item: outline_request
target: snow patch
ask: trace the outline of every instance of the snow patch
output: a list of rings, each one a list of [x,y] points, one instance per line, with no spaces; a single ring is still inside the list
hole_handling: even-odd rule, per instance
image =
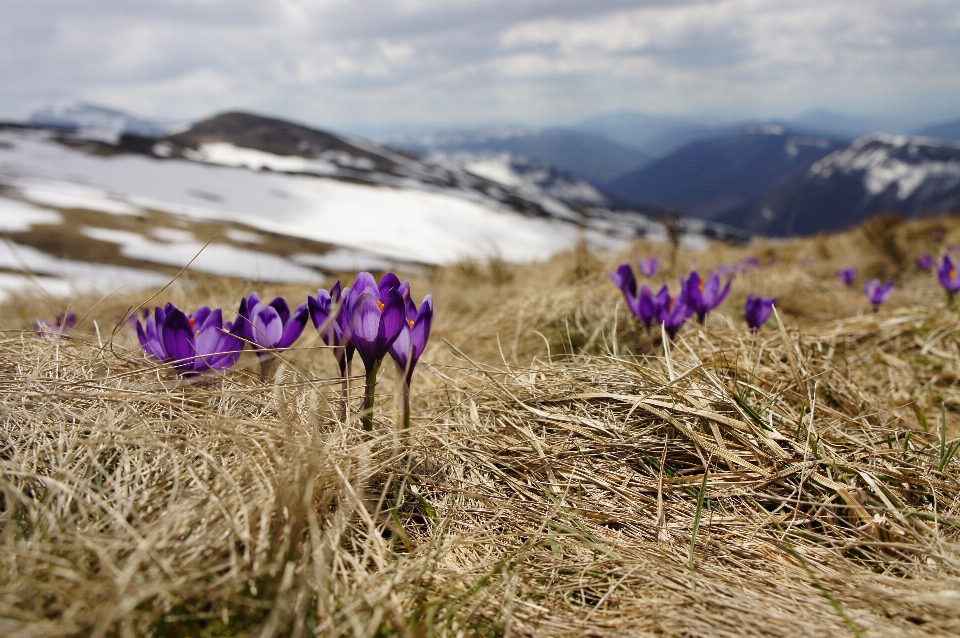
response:
[[[906,200],[925,182],[934,181],[938,183],[937,190],[946,191],[960,185],[960,154],[955,154],[960,146],[939,143],[922,138],[876,133],[856,141],[848,148],[831,154],[811,166],[809,174],[828,178],[836,171],[846,174],[862,171],[864,188],[871,195],[879,195],[895,184],[897,199]],[[944,153],[954,152],[954,158],[944,160],[927,157],[931,153]]]
[[[333,175],[337,173],[337,165],[327,160],[310,159],[298,156],[282,156],[254,149],[238,147],[230,143],[218,142],[203,144],[196,150],[186,149],[183,153],[184,157],[196,161],[233,167],[240,167],[256,170],[268,169],[272,171],[292,173],[307,173],[319,175]]]
[[[4,197],[0,197],[0,231],[7,232],[21,232],[29,230],[31,226],[43,224],[61,224],[64,218],[57,212],[35,206],[25,202]]]
[[[464,169],[472,174],[507,186],[514,187],[522,186],[525,182],[510,167],[508,162],[504,161],[500,158],[489,158],[477,160],[468,161],[463,164]]]
[[[397,263],[378,255],[364,251],[338,248],[322,254],[300,253],[291,256],[292,260],[301,264],[335,272],[350,271],[387,271],[396,267]],[[408,272],[411,267],[405,267]]]
[[[108,292],[119,289],[132,290],[165,285],[170,281],[170,276],[148,271],[110,265],[61,259],[49,255],[31,247],[8,242],[0,242],[0,268],[39,275],[38,280],[42,288],[51,294],[65,296],[72,293],[93,291]],[[25,274],[29,282],[33,283],[35,277]],[[15,283],[20,279],[9,280]]]
[[[323,277],[315,271],[278,256],[223,244],[212,243],[208,245],[195,241],[185,241],[173,244],[156,242],[136,233],[121,230],[91,227],[82,227],[81,232],[88,237],[120,245],[121,254],[129,258],[178,267],[189,265],[188,271],[267,282],[284,283],[319,283]]]
[[[224,231],[223,233],[226,238],[239,243],[256,244],[262,243],[266,240],[262,235],[241,229],[229,228]]]
[[[152,236],[156,238],[169,243],[192,242],[196,241],[196,237],[192,232],[183,230],[166,227],[154,227],[149,231]]]
[[[22,178],[15,181],[13,185],[28,200],[41,205],[66,209],[85,209],[119,215],[142,215],[142,209],[122,200],[118,195],[109,193],[105,190],[74,183],[41,179]]]

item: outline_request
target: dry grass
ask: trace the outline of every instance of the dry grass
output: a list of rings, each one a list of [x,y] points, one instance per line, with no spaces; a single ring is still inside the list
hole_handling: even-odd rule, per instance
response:
[[[860,232],[830,237],[678,256],[681,264],[706,268],[753,253],[774,264],[737,282],[726,314],[712,315],[706,329],[688,328],[668,354],[634,328],[604,271],[616,263],[580,251],[541,265],[471,264],[437,271],[413,287],[436,295],[438,315],[433,341],[415,378],[413,427],[398,432],[393,371],[384,374],[373,434],[341,420],[332,358],[312,335],[289,354],[272,384],[257,382],[252,359],[224,375],[187,385],[141,356],[128,330],[111,337],[108,327],[135,299],[109,299],[96,305],[73,340],[41,339],[17,329],[6,331],[0,344],[0,494],[0,630],[6,636],[663,635],[722,636],[944,635],[960,633],[960,462],[947,456],[958,426],[959,314],[945,305],[934,281],[886,258]],[[860,291],[844,289],[831,273],[846,264],[898,277],[894,305],[872,315]],[[945,221],[888,229],[906,255],[954,242],[956,223]],[[784,322],[750,336],[736,313],[748,292],[777,295]],[[197,282],[164,296],[187,306],[212,300],[232,308],[246,288],[239,282]],[[47,300],[17,300],[7,322],[53,313]],[[637,244],[632,257],[665,248]],[[85,315],[95,300],[77,299],[76,310]],[[304,296],[304,289],[260,291]]]

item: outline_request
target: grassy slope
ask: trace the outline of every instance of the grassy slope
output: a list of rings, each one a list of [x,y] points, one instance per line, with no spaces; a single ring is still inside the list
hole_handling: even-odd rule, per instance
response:
[[[22,331],[30,319],[57,311],[53,300],[21,299],[7,305],[0,354],[3,443],[0,453],[0,628],[4,635],[487,635],[940,635],[959,632],[960,465],[941,454],[940,409],[945,406],[947,441],[958,433],[958,312],[947,308],[935,280],[910,268],[911,255],[960,242],[960,224],[947,220],[869,230],[876,250],[862,232],[738,249],[718,246],[703,254],[679,254],[680,265],[705,269],[755,253],[769,266],[737,280],[729,301],[703,328],[689,326],[668,356],[634,327],[605,272],[617,264],[579,251],[540,265],[462,264],[413,282],[416,294],[435,293],[438,313],[431,345],[415,377],[413,428],[398,433],[393,369],[383,375],[374,435],[342,421],[332,358],[309,333],[268,385],[257,380],[251,355],[225,376],[187,386],[141,357],[129,328],[109,337],[117,317],[144,298],[74,299],[83,321],[74,340],[40,339]],[[897,276],[897,291],[888,308],[871,314],[860,289],[843,289],[832,273],[850,263],[875,276]],[[248,288],[243,282],[201,279],[160,296],[188,306],[212,302],[233,307]],[[748,292],[778,296],[784,329],[772,322],[755,337],[745,331],[739,312]],[[626,257],[665,252],[665,246],[640,243]],[[304,297],[304,289],[278,287],[260,292]]]

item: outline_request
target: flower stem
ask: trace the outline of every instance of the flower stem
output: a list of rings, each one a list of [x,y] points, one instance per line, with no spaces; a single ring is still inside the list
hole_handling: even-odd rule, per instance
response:
[[[363,429],[368,431],[372,430],[373,422],[373,415],[375,395],[375,388],[377,375],[381,362],[380,360],[375,360],[367,371],[365,393],[363,403],[361,420]]]
[[[403,429],[408,430],[410,426],[410,385],[404,381],[403,384]]]
[[[260,370],[261,376],[261,381],[266,382],[271,378],[276,360],[276,356],[271,353],[259,355]]]

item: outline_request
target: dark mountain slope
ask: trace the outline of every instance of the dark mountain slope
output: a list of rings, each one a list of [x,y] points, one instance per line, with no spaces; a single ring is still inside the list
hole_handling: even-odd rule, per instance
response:
[[[960,120],[945,122],[932,125],[923,128],[917,131],[918,135],[946,141],[960,141]]]
[[[819,232],[839,230],[860,223],[870,216],[885,212],[896,212],[908,217],[930,216],[960,211],[960,146],[934,142],[929,139],[876,134],[861,139],[846,149],[834,153],[813,164],[806,170],[752,202],[726,214],[717,220],[755,232],[772,235],[807,235]]]
[[[671,154],[614,180],[607,185],[607,191],[627,201],[687,209],[692,216],[707,219],[716,219],[728,211],[742,206],[774,186],[805,170],[814,162],[842,146],[840,142],[827,138],[794,134],[777,125],[750,126],[733,135],[689,143]]]

